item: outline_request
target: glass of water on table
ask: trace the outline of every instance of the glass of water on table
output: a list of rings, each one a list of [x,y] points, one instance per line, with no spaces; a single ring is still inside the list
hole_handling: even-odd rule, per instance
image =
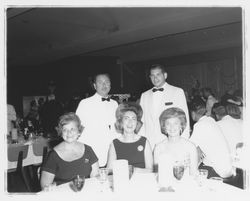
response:
[[[183,162],[181,161],[175,161],[173,167],[173,173],[174,177],[178,180],[181,180],[184,174],[185,167]]]
[[[205,183],[207,179],[208,175],[208,170],[204,169],[199,169],[198,174],[198,182],[199,186],[204,186]]]
[[[109,187],[109,182],[108,177],[109,169],[107,168],[99,168],[99,174],[98,179],[100,183],[101,191],[102,192],[108,189]]]
[[[85,181],[85,176],[81,175],[76,175],[72,180],[72,182],[70,184],[71,189],[76,192],[77,192],[81,191],[84,185]]]

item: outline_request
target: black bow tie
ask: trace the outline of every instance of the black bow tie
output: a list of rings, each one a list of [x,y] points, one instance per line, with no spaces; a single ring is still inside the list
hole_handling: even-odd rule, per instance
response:
[[[163,91],[164,89],[165,88],[160,88],[156,89],[158,88],[153,88],[152,91],[154,92],[159,91]]]
[[[108,101],[109,103],[110,99],[111,98],[103,98],[102,96],[102,101]]]

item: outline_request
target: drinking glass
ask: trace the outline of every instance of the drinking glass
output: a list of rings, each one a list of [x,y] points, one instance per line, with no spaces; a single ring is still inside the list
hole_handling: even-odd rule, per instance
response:
[[[129,165],[129,178],[130,180],[134,172],[134,168],[133,165]]]
[[[175,162],[174,166],[173,167],[173,173],[175,177],[177,180],[181,180],[181,179],[183,176],[185,168],[184,164],[180,162]]]
[[[102,192],[107,188],[109,187],[108,176],[108,172],[109,172],[108,168],[99,168],[99,174],[98,179],[101,185],[101,192]]]
[[[77,192],[81,191],[84,185],[85,181],[85,177],[82,175],[77,175],[77,176],[73,178],[71,185],[72,190],[76,192]]]
[[[207,178],[208,174],[208,170],[204,169],[199,169],[199,174],[198,176],[199,186],[205,185],[204,184]]]
[[[99,179],[101,183],[103,183],[107,181],[108,179],[108,169],[106,168],[100,168],[99,171]]]
[[[185,169],[190,167],[190,154],[186,154],[184,158],[183,164],[184,162]]]

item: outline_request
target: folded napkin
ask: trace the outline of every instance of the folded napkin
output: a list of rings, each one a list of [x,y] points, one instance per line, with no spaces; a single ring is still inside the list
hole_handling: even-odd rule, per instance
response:
[[[128,187],[129,179],[129,174],[128,161],[126,160],[116,160],[112,163],[113,171],[113,179],[114,191],[117,192],[121,192],[125,191]]]
[[[173,171],[173,167],[174,161],[172,157],[170,155],[166,154],[162,154],[159,158],[158,167],[158,178],[159,186],[162,187],[167,187],[172,185],[174,180]]]

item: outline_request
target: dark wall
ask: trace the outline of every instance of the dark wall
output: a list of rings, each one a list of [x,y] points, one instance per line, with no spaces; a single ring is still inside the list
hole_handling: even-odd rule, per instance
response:
[[[117,68],[117,61],[115,57],[82,57],[78,56],[65,59],[39,66],[25,67],[22,66],[18,67],[7,68],[7,101],[15,106],[18,112],[22,113],[22,96],[45,95],[48,93],[48,83],[50,80],[54,80],[56,84],[56,94],[59,99],[64,102],[72,96],[75,92],[79,93],[83,95],[86,93],[94,93],[90,84],[90,79],[95,73],[102,72],[107,72],[111,75],[112,81],[112,92],[118,92],[120,86],[118,74],[119,68]]]
[[[237,86],[242,88],[243,84],[242,69],[242,49],[237,47],[205,52],[197,53],[168,58],[162,58],[146,61],[119,64],[117,57],[89,57],[77,56],[38,66],[30,67],[17,67],[7,68],[7,92],[8,102],[12,104],[17,108],[18,112],[22,113],[22,96],[39,95],[46,95],[47,91],[47,85],[50,79],[55,81],[57,85],[57,95],[63,102],[70,98],[73,93],[78,92],[83,95],[87,92],[91,94],[94,92],[91,87],[88,79],[97,72],[106,72],[110,73],[112,81],[112,88],[111,93],[131,93],[135,94],[139,97],[141,93],[152,86],[146,73],[148,66],[153,63],[163,63],[168,66],[167,70],[169,74],[168,81],[169,83],[186,89],[190,88],[190,81],[188,77],[193,68],[194,74],[201,74],[201,80],[202,78],[205,86],[216,81],[213,79],[207,79],[207,75],[205,71],[209,72],[210,67],[219,64],[225,69],[227,62],[231,65],[230,69],[232,70],[234,65],[233,62],[236,61],[238,75],[237,76]],[[121,88],[121,76],[120,67],[123,66],[123,88]],[[221,87],[221,94],[225,88]]]
[[[201,82],[202,86],[200,87],[209,87],[214,88],[218,95],[222,95],[229,87],[235,88],[244,89],[243,76],[243,64],[242,51],[241,47],[234,47],[232,48],[228,48],[211,51],[202,52],[166,58],[160,58],[152,60],[143,61],[124,64],[124,74],[125,86],[130,90],[135,93],[140,93],[153,86],[151,85],[147,72],[148,67],[152,64],[159,63],[164,64],[168,73],[167,83],[178,86],[188,91],[192,86],[193,78],[197,78]]]

